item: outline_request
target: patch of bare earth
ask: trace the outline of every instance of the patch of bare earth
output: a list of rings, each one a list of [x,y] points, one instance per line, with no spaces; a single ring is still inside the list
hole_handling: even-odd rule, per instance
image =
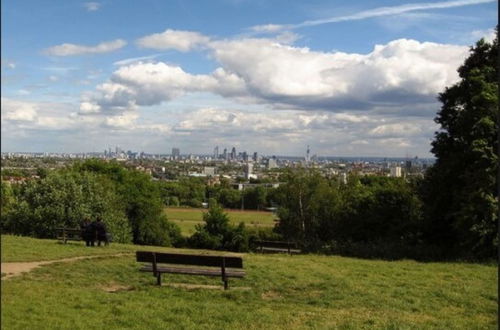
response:
[[[5,274],[5,276],[2,276],[2,280],[7,279],[29,272],[38,267],[54,263],[67,262],[71,262],[84,259],[88,259],[108,257],[116,257],[133,254],[131,253],[119,253],[121,254],[107,255],[83,256],[75,257],[53,260],[42,261],[28,262],[19,262],[1,263],[1,272]]]

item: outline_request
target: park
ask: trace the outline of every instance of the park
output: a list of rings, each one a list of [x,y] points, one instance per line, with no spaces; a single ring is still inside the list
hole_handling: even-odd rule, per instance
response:
[[[230,290],[223,290],[220,279],[213,277],[167,274],[163,276],[163,284],[159,288],[151,274],[139,271],[141,264],[136,261],[135,251],[148,251],[221,255],[220,252],[130,245],[113,243],[107,247],[86,248],[82,242],[61,243],[55,240],[45,240],[4,235],[2,239],[2,271],[6,263],[28,263],[52,260],[56,262],[37,267],[28,272],[4,279],[7,274],[2,272],[2,325],[5,329],[103,328],[116,329],[192,328],[219,329],[328,328],[354,329],[387,328],[481,329],[496,328],[496,302],[497,266],[492,264],[446,263],[422,263],[409,260],[394,261],[366,260],[336,256],[241,253],[227,253],[242,258],[246,276],[240,279],[231,279]],[[71,260],[83,256],[92,258]]]

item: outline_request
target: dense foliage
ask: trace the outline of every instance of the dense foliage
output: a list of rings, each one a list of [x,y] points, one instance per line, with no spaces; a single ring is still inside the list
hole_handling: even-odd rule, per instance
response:
[[[6,195],[2,199],[2,231],[11,233],[39,237],[56,237],[56,228],[63,227],[77,228],[85,217],[95,218],[100,215],[113,236],[114,241],[123,242],[133,242],[137,244],[170,245],[178,243],[181,239],[179,227],[167,221],[157,185],[152,182],[150,177],[143,173],[126,168],[116,163],[108,163],[96,160],[89,160],[67,169],[51,171],[45,177],[32,180],[20,185],[16,194],[12,194],[9,185],[2,183],[2,192],[6,190]]]
[[[203,214],[204,225],[196,225],[196,231],[189,239],[189,245],[196,248],[200,248],[221,250],[242,251],[248,251],[248,236],[243,222],[236,226],[230,224],[228,216],[225,212],[224,214],[222,207],[218,205],[214,199],[211,199],[209,211]]]
[[[443,105],[435,120],[441,127],[432,144],[432,151],[436,156],[437,160],[435,164],[428,172],[422,190],[427,224],[426,237],[429,243],[443,245],[455,255],[478,257],[494,257],[498,243],[497,231],[498,199],[498,120],[498,38],[491,44],[481,40],[471,50],[471,54],[458,70],[461,80],[447,89],[438,97]]]
[[[38,237],[55,237],[57,228],[64,227],[77,228],[85,217],[94,218],[101,215],[108,229],[113,235],[113,239],[118,242],[131,242],[131,229],[125,215],[125,211],[118,196],[114,191],[112,183],[105,177],[90,173],[79,173],[68,171],[58,171],[51,173],[44,178],[37,180],[31,180],[20,186],[17,196],[11,196],[8,189],[6,208],[2,207],[2,229],[7,232]]]
[[[287,172],[286,184],[279,187],[277,195],[279,207],[278,212],[280,220],[278,231],[288,240],[299,242],[307,251],[321,251],[366,256],[390,258],[409,257],[419,257],[416,250],[419,246],[421,233],[421,205],[414,188],[414,183],[401,178],[351,176],[346,185],[325,178],[315,171],[297,170]]]

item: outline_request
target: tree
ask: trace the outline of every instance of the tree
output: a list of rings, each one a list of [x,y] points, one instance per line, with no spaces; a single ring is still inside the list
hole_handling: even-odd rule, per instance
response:
[[[32,180],[22,186],[16,203],[2,220],[2,226],[5,231],[11,233],[46,238],[53,238],[56,234],[56,228],[61,227],[77,228],[85,217],[94,218],[98,215],[102,217],[113,237],[114,241],[126,243],[131,242],[131,229],[125,215],[125,211],[118,196],[114,193],[113,184],[103,176],[90,173],[77,173],[66,171],[55,171],[49,173],[44,179]]]
[[[453,86],[447,88],[439,96],[442,106],[435,120],[441,127],[432,143],[432,151],[436,157],[436,164],[427,171],[422,190],[422,197],[424,201],[427,222],[426,235],[428,241],[437,244],[442,244],[462,255],[469,251],[476,257],[491,257],[495,255],[495,245],[499,244],[496,234],[498,208],[496,187],[498,186],[498,139],[498,37],[490,44],[481,39],[472,49],[469,56],[458,70],[461,80]]]
[[[205,223],[202,225],[196,225],[196,231],[189,239],[189,244],[194,247],[199,248],[238,251],[248,251],[248,236],[245,230],[244,223],[241,223],[236,227],[230,224],[228,215],[224,211],[222,207],[218,205],[214,198],[209,201],[210,208],[208,212],[203,214],[203,219]]]
[[[114,183],[115,190],[120,199],[120,203],[124,207],[126,216],[132,229],[133,243],[138,244],[167,246],[179,243],[180,239],[180,230],[174,223],[168,222],[167,218],[164,212],[164,202],[160,193],[159,185],[152,181],[150,176],[142,172],[135,170],[126,168],[122,165],[116,162],[107,163],[99,160],[88,160],[82,163],[78,163],[73,166],[73,171],[97,173],[103,175]]]

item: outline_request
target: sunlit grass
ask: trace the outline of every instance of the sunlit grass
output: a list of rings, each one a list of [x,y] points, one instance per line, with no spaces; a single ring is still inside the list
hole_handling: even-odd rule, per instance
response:
[[[203,223],[202,214],[208,210],[204,209],[184,208],[166,208],[165,211],[169,220],[180,226],[182,235],[187,236],[191,236],[195,231],[196,224]],[[225,209],[225,211],[228,215],[231,223],[238,224],[243,221],[247,227],[273,227],[275,223],[274,221],[275,217],[272,212],[257,211],[243,210],[245,211]]]
[[[146,329],[175,328],[229,329],[318,328],[367,329],[375,328],[496,329],[497,273],[496,266],[455,263],[420,263],[412,261],[373,261],[331,256],[305,255],[271,255],[243,254],[247,278],[230,280],[230,290],[194,289],[155,286],[155,279],[151,274],[139,272],[134,256],[112,257],[84,260],[71,263],[58,263],[42,267],[22,276],[2,281],[2,326],[6,329]],[[2,235],[2,256],[7,255],[13,260],[32,260],[23,246],[27,239]],[[50,260],[68,256],[68,251],[77,247],[58,244],[53,241],[28,239],[32,247],[50,254]],[[164,283],[183,283],[221,286],[220,279],[200,276],[165,275]],[[113,244],[114,252],[124,252],[136,250],[134,246]],[[81,252],[96,253],[100,250],[82,247]]]

